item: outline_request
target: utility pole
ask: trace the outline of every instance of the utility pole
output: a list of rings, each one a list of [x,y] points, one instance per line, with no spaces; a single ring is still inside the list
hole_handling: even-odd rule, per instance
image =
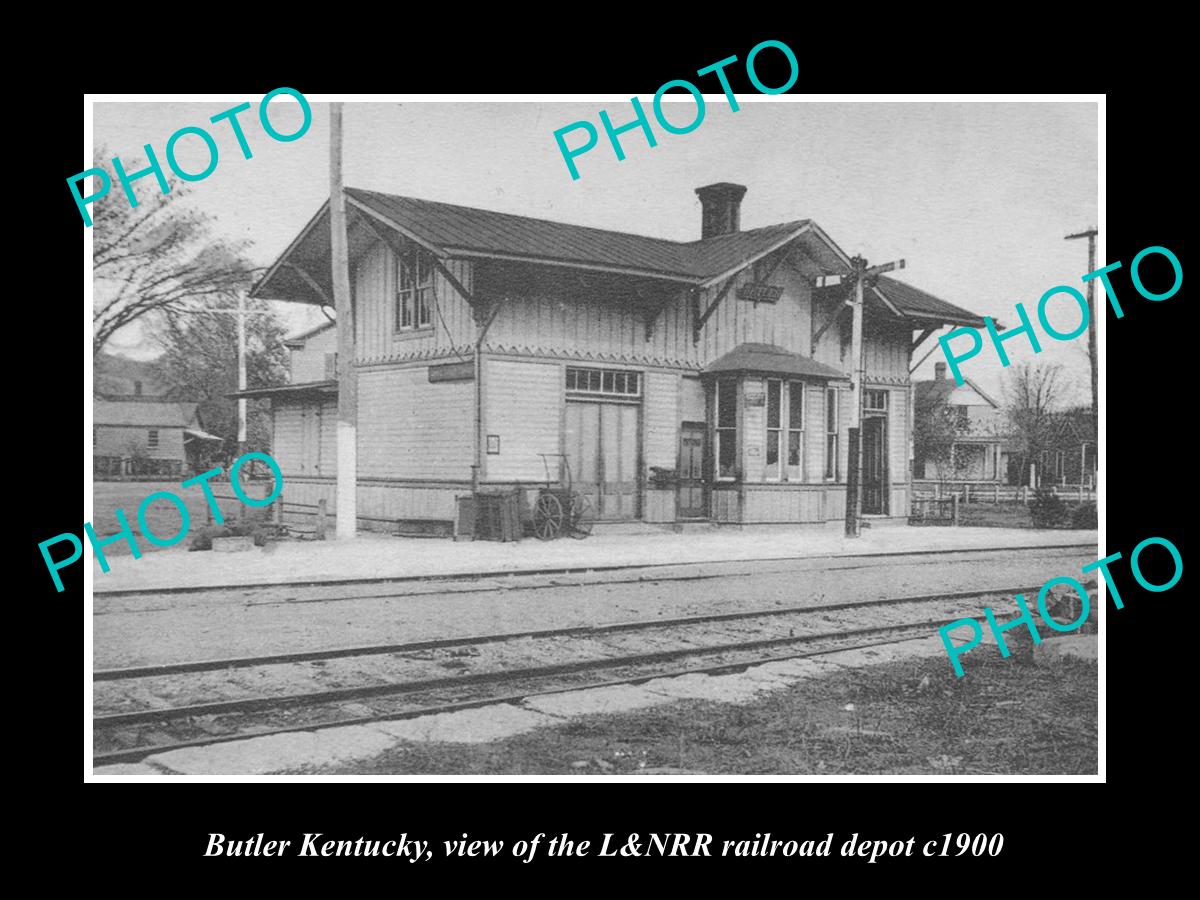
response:
[[[851,374],[852,413],[848,449],[847,498],[845,533],[847,537],[859,537],[862,512],[862,491],[861,487],[862,465],[861,433],[863,398],[862,386],[864,374],[863,357],[863,332],[864,286],[869,279],[872,283],[879,274],[905,268],[905,259],[869,267],[862,256],[854,256],[851,261],[853,268],[852,331],[851,348],[852,369]]]
[[[332,283],[335,303],[338,335],[338,406],[336,504],[336,533],[338,540],[355,537],[357,520],[356,445],[356,384],[354,362],[354,322],[350,291],[347,226],[342,167],[342,103],[331,103],[330,209]]]
[[[1089,310],[1088,351],[1090,365],[1092,412],[1098,430],[1098,371],[1097,338],[1098,318],[1094,299],[1095,279],[1087,281],[1087,302]],[[1096,268],[1096,236],[1099,230],[1093,227],[1082,232],[1069,235],[1063,239],[1069,240],[1087,238],[1088,242],[1088,272],[1094,272]]]
[[[178,310],[173,314],[236,315],[237,339],[238,392],[242,394],[247,388],[247,363],[246,318],[253,315],[271,315],[271,311],[247,311],[245,303],[245,292],[239,291],[237,295],[237,305],[235,309],[221,308],[202,308]],[[247,401],[245,397],[238,397],[238,408],[237,456],[245,455],[247,440]]]
[[[246,313],[244,292],[239,291],[237,298],[237,311],[236,315],[237,329],[238,375],[238,390],[240,395],[246,390],[246,334],[245,321]],[[237,446],[239,459],[246,452],[247,402],[244,396],[238,396],[238,427]]]

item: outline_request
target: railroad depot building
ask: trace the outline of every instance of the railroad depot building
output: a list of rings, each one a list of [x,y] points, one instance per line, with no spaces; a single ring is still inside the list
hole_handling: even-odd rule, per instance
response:
[[[848,436],[854,403],[862,403],[863,511],[868,516],[905,518],[910,503],[910,362],[915,346],[944,324],[983,326],[979,316],[882,275],[865,290],[862,398],[851,396],[850,258],[813,220],[798,220],[746,231],[739,228],[744,186],[722,182],[697,189],[702,209],[701,239],[683,243],[355,189],[346,189],[357,390],[357,497],[361,528],[387,529],[402,521],[452,522],[458,497],[478,490],[524,489],[526,513],[547,477],[543,454],[564,454],[575,487],[588,495],[598,519],[667,523],[695,520],[734,524],[834,521],[845,516]],[[275,455],[285,476],[284,503],[335,506],[336,328],[328,326],[293,343],[293,384],[245,393],[272,399]],[[329,204],[324,206],[253,288],[254,297],[332,306]]]

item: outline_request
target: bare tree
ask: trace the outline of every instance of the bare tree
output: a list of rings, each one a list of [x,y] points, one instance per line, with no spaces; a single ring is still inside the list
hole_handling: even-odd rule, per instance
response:
[[[205,306],[222,312],[209,315],[178,315],[171,311],[159,315],[150,333],[153,340],[164,351],[157,361],[157,368],[173,399],[199,402],[198,416],[205,430],[225,440],[222,452],[225,465],[238,453],[237,402],[229,397],[238,388],[238,360],[235,316],[230,314],[237,307],[234,298],[216,298]],[[247,301],[247,384],[249,388],[269,387],[287,383],[288,352],[283,343],[286,328],[263,300]],[[249,404],[247,450],[271,450],[271,421],[269,403],[252,400]]]
[[[210,234],[210,217],[182,202],[191,190],[172,175],[168,177],[171,192],[163,195],[153,181],[139,192],[137,207],[132,207],[114,178],[114,189],[95,203],[93,232],[94,326],[93,352],[99,352],[116,331],[147,315],[176,311],[246,287],[254,271],[243,255],[245,242],[226,242]],[[95,155],[99,160],[108,155],[102,146]]]
[[[1025,468],[1049,444],[1056,424],[1056,410],[1069,389],[1060,365],[1027,362],[1013,366],[1004,384],[1005,411],[1014,439],[1019,443]]]

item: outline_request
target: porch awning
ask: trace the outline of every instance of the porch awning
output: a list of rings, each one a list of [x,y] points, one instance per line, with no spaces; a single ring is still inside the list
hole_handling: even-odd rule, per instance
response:
[[[230,393],[225,396],[232,398],[246,398],[251,399],[258,398],[293,397],[300,398],[318,396],[333,398],[338,394],[338,382],[334,380],[327,381],[294,384],[265,388],[248,389],[243,391]]]
[[[223,438],[210,434],[198,429],[184,429],[184,440],[196,440],[223,441]]]
[[[702,369],[702,375],[734,373],[746,373],[811,378],[833,381],[849,381],[849,375],[810,358],[775,345],[759,343],[743,343]]]

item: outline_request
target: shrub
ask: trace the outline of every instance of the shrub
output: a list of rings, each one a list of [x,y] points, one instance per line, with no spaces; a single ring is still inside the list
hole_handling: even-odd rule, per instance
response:
[[[1070,510],[1062,499],[1057,495],[1048,490],[1038,490],[1029,505],[1032,520],[1034,528],[1057,528],[1066,526],[1070,520]]]
[[[1086,502],[1074,508],[1071,519],[1071,526],[1075,529],[1094,529],[1098,527],[1097,505],[1093,502]]]

